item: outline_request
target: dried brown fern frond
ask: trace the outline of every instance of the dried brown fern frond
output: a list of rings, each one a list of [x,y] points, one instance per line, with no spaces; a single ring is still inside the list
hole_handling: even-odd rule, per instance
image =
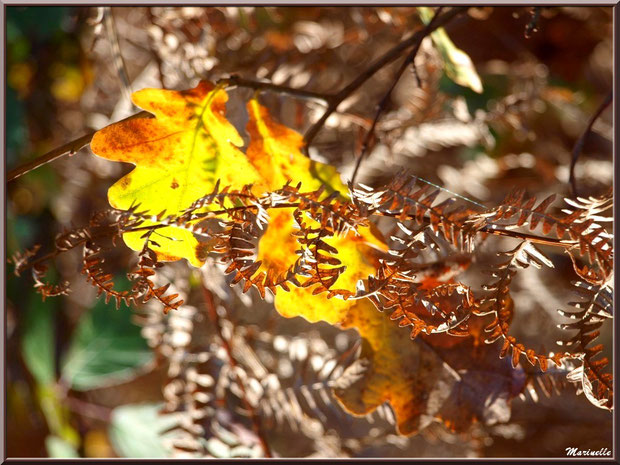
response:
[[[561,345],[575,347],[575,353],[580,355],[581,366],[577,367],[568,375],[568,379],[581,384],[581,388],[590,402],[600,408],[613,409],[613,375],[605,370],[610,361],[605,357],[597,357],[603,350],[603,344],[591,345],[600,335],[599,329],[606,319],[612,318],[613,304],[613,288],[611,283],[601,286],[596,286],[579,281],[574,283],[582,297],[580,301],[568,303],[573,307],[574,311],[567,311],[559,310],[560,314],[578,321],[558,326],[564,330],[576,330],[577,334],[569,339],[557,342]]]
[[[440,259],[444,259],[451,254],[449,251],[445,250],[439,242],[437,237],[432,234],[429,228],[423,225],[421,229],[416,229],[410,228],[409,224],[398,221],[395,233],[390,235],[390,247],[388,251],[388,258],[383,262],[388,266],[402,279],[411,279],[418,278],[417,281],[420,281],[419,277],[424,267],[428,273],[427,267],[428,262],[425,253],[431,253]]]
[[[327,187],[323,186],[315,191],[309,192],[300,192],[301,184],[294,187],[288,184],[280,190],[274,192],[274,196],[280,196],[292,204],[297,204],[298,211],[317,223],[326,235],[343,237],[352,231],[357,231],[358,226],[368,226],[368,221],[367,216],[362,214],[356,207],[356,205],[348,201],[342,201],[341,193],[335,191],[324,197]]]
[[[268,216],[266,216],[260,198],[253,194],[252,189],[252,185],[245,185],[239,190],[232,190],[228,185],[219,191],[219,182],[216,182],[213,192],[205,197],[199,199],[186,209],[180,217],[178,222],[189,221],[200,219],[204,216],[223,215],[232,221],[243,223],[254,224],[261,230],[268,221]],[[211,212],[209,208],[217,210]]]
[[[563,210],[563,212],[570,215],[575,211],[579,211],[582,218],[587,219],[592,219],[598,222],[613,222],[613,216],[604,216],[600,214],[613,208],[613,192],[610,188],[607,192],[597,197],[582,198],[578,196],[576,199],[566,198],[564,200],[572,209]]]
[[[83,264],[82,273],[86,275],[86,280],[97,288],[97,297],[104,293],[106,304],[111,299],[115,300],[116,308],[119,309],[122,301],[129,307],[130,303],[134,301],[134,297],[130,291],[119,291],[114,288],[113,275],[105,271],[102,267],[104,263],[105,259],[102,253],[102,248],[92,241],[88,241],[84,244],[83,251]]]
[[[164,308],[164,313],[179,308],[183,303],[183,299],[178,299],[179,293],[165,295],[170,285],[170,283],[158,287],[152,279],[155,274],[155,270],[164,265],[158,259],[154,250],[149,247],[149,243],[154,242],[150,237],[155,230],[151,229],[144,235],[145,241],[144,247],[139,254],[139,260],[135,267],[128,275],[129,278],[136,281],[131,291],[135,300],[140,299],[143,304],[152,299],[158,301]]]
[[[170,214],[165,210],[155,215],[147,211],[138,211],[139,205],[134,205],[130,210],[126,212],[129,217],[141,222],[149,222],[150,226],[146,226],[136,229],[135,224],[124,228],[123,232],[132,232],[138,230],[144,230],[157,229],[163,227],[173,227],[188,230],[203,241],[203,246],[208,253],[221,233],[222,227],[218,221],[225,225],[227,221],[244,223],[254,220],[259,228],[263,228],[269,219],[259,200],[251,191],[252,185],[245,186],[240,190],[231,190],[229,186],[220,189],[219,179],[215,185],[213,191],[201,197],[177,214]]]
[[[23,271],[28,268],[32,260],[36,255],[41,248],[41,244],[37,244],[23,252],[16,251],[13,256],[8,259],[8,263],[12,263],[14,266],[14,274],[19,277]]]
[[[228,221],[223,222],[226,231],[218,234],[214,251],[221,255],[224,261],[230,261],[227,273],[235,273],[233,284],[244,280],[244,293],[254,285],[264,299],[266,288],[275,294],[278,286],[288,291],[290,285],[306,287],[321,284],[314,289],[315,293],[330,292],[330,297],[336,295],[351,295],[350,290],[334,291],[330,289],[343,269],[334,270],[326,267],[327,263],[335,266],[337,259],[329,255],[337,253],[336,249],[328,245],[323,238],[345,235],[361,226],[367,224],[367,219],[359,213],[352,203],[340,200],[338,191],[324,197],[325,187],[311,192],[300,192],[301,185],[293,186],[287,184],[281,189],[267,193],[258,199],[246,194],[243,199],[238,199],[238,205],[223,212],[229,216]],[[255,260],[258,242],[269,219],[267,211],[276,208],[294,208],[292,216],[300,230],[296,234],[301,248],[298,252],[299,259],[283,273],[275,273],[272,268],[261,270],[262,261]],[[298,275],[307,278],[302,285],[298,279]],[[199,202],[197,208],[204,208],[205,202]],[[245,204],[249,208],[241,208]]]
[[[473,250],[473,239],[481,226],[479,221],[470,221],[478,212],[462,205],[456,205],[457,198],[451,196],[437,205],[435,202],[442,189],[433,188],[427,183],[421,187],[417,186],[417,177],[401,173],[382,190],[376,191],[365,186],[361,186],[353,190],[354,202],[371,214],[383,216],[396,217],[401,221],[412,220],[421,225],[430,223],[430,227],[435,234],[439,235],[459,250],[469,251]]]
[[[35,291],[41,294],[43,302],[48,297],[54,297],[62,295],[67,295],[70,291],[69,283],[65,281],[58,284],[54,284],[48,283],[43,280],[48,269],[47,265],[43,263],[39,263],[32,266],[32,274],[34,282],[34,287]]]
[[[361,429],[382,418],[386,427],[393,428],[394,420],[387,412],[387,407],[359,418],[352,418],[335,398],[332,389],[339,386],[346,371],[350,377],[350,368],[356,361],[359,355],[359,344],[355,343],[342,352],[336,350],[314,333],[293,336],[275,335],[253,326],[248,327],[229,325],[235,357],[238,363],[237,369],[241,370],[247,398],[261,416],[264,427],[279,430],[284,430],[318,440],[330,429],[337,429],[340,435],[346,437],[361,433],[352,431],[354,427]],[[232,394],[239,395],[239,390],[233,390]],[[231,378],[232,383],[239,382]]]
[[[339,192],[335,191],[325,197],[325,186],[311,192],[300,192],[301,183],[294,187],[287,183],[283,188],[270,194],[272,201],[271,207],[286,206],[294,206],[292,217],[298,230],[293,233],[300,248],[296,252],[299,258],[286,274],[295,279],[292,283],[298,286],[313,288],[313,294],[327,292],[327,298],[338,296],[347,299],[355,293],[349,289],[336,289],[332,288],[345,268],[337,257],[338,249],[327,243],[326,239],[335,238],[344,239],[349,234],[357,233],[359,227],[368,225],[368,218],[359,211],[353,203],[343,200]],[[305,277],[301,284],[294,275]]]
[[[575,232],[568,231],[571,239],[578,242],[578,247],[569,250],[569,254],[576,272],[584,279],[593,284],[605,283],[613,278],[613,235],[598,223],[613,222],[613,216],[609,215],[605,216],[600,214],[613,208],[613,193],[611,188],[608,192],[598,197],[581,198],[573,199],[566,198],[565,201],[571,208],[563,210],[567,220],[574,218]],[[587,256],[591,264],[599,265],[597,270],[584,266],[580,269],[577,263],[575,254],[570,252],[577,249],[580,256]]]
[[[589,321],[600,319],[609,319],[613,318],[613,283],[610,282],[603,286],[597,286],[581,281],[576,281],[572,283],[574,286],[574,291],[582,297],[581,301],[569,302],[569,304],[572,308],[571,311],[558,309],[559,314],[570,319],[582,322],[587,319]],[[575,329],[575,327],[570,325],[562,325],[562,329]]]
[[[285,377],[280,374],[273,373],[268,383],[258,390],[258,406],[265,418],[273,421],[274,425],[283,427],[287,425],[293,429],[307,435],[313,436],[325,430],[327,424],[334,423],[342,427],[348,422],[349,417],[333,396],[332,389],[346,368],[355,360],[357,346],[337,356],[326,352],[318,353],[312,339],[302,342],[302,338],[279,338],[278,344],[289,343],[289,352],[295,349],[295,345],[304,344],[309,350],[298,353],[290,376]],[[304,422],[315,422],[310,428]],[[284,356],[290,355],[285,352],[279,352]],[[324,427],[318,428],[319,423]]]
[[[530,398],[534,403],[539,402],[540,398],[550,398],[555,395],[560,395],[565,389],[572,388],[574,391],[574,384],[567,379],[567,375],[571,373],[576,368],[578,361],[574,360],[564,359],[562,367],[551,366],[544,372],[538,371],[534,371],[526,365],[523,366],[526,378],[521,395],[522,399]]]
[[[492,314],[495,319],[484,329],[489,335],[485,342],[491,344],[500,338],[504,341],[500,354],[500,359],[511,354],[513,368],[517,366],[523,353],[532,365],[538,364],[542,372],[547,369],[549,361],[553,361],[557,366],[561,366],[563,358],[571,356],[569,354],[561,353],[547,355],[538,353],[518,342],[515,337],[508,334],[513,312],[513,303],[510,297],[510,285],[518,269],[526,268],[532,265],[539,269],[543,266],[553,267],[553,263],[529,241],[522,241],[518,246],[508,252],[500,252],[498,256],[507,258],[494,266],[491,270],[491,276],[497,280],[483,286],[486,294],[481,300],[478,308],[473,312],[480,316]]]
[[[455,336],[463,336],[468,334],[466,323],[475,305],[473,295],[468,287],[460,283],[450,283],[431,288],[427,288],[423,282],[419,284],[408,281],[399,281],[393,280],[368,297],[378,310],[389,314],[390,320],[397,321],[400,327],[412,326],[410,336],[412,340],[422,333],[429,335],[443,332]]]
[[[131,291],[119,291],[114,288],[113,275],[104,269],[105,253],[110,251],[110,243],[113,247],[122,234],[122,230],[127,227],[138,227],[142,222],[133,218],[131,213],[111,210],[97,213],[93,215],[89,224],[89,240],[83,243],[82,270],[88,282],[97,288],[97,296],[104,295],[106,304],[113,298],[118,309],[123,301],[128,308],[134,300],[134,296]]]
[[[263,299],[265,295],[265,289],[269,289],[274,295],[278,286],[289,291],[289,283],[300,286],[296,276],[299,272],[297,263],[288,268],[286,272],[279,274],[274,273],[272,269],[266,271],[260,270],[262,262],[256,260],[257,247],[260,230],[251,223],[245,223],[229,222],[224,233],[219,236],[218,242],[214,247],[214,251],[223,256],[223,260],[231,262],[224,273],[235,273],[231,284],[237,284],[243,280],[243,292],[247,292],[252,286],[256,287]]]
[[[492,228],[500,226],[504,228],[528,227],[530,231],[535,230],[540,223],[543,235],[549,236],[553,234],[563,243],[569,245],[567,250],[574,264],[575,270],[580,277],[594,284],[603,283],[611,278],[613,271],[613,251],[612,236],[601,226],[595,222],[601,219],[597,214],[610,208],[612,200],[609,193],[598,199],[574,201],[567,201],[574,209],[565,209],[563,217],[552,215],[547,211],[556,198],[554,193],[542,201],[535,207],[536,197],[524,198],[525,194],[524,190],[513,190],[498,207],[482,215],[485,219],[487,226]],[[580,268],[575,260],[580,257],[585,257],[590,263]],[[518,218],[514,219],[517,214]]]
[[[92,238],[91,227],[85,227],[81,228],[77,228],[72,230],[66,230],[56,236],[54,241],[55,251],[56,254],[74,249],[88,240]],[[91,219],[91,226],[99,226],[97,222],[93,225]],[[107,230],[102,234],[107,234]],[[99,215],[95,215],[97,218]]]
[[[347,289],[332,289],[332,287],[346,268],[337,257],[338,249],[327,243],[324,239],[333,236],[333,231],[326,230],[320,227],[312,227],[304,222],[302,210],[296,210],[292,213],[300,230],[295,233],[300,248],[297,252],[299,258],[297,263],[302,275],[307,278],[302,284],[303,287],[313,287],[313,295],[326,292],[328,298],[338,295],[348,299],[354,293]]]
[[[588,348],[580,366],[567,375],[567,379],[572,382],[580,384],[581,390],[590,402],[597,407],[609,410],[613,410],[613,374],[601,372],[609,363],[607,358],[600,359],[595,361],[590,360],[602,350],[602,346],[596,346],[592,348]]]
[[[368,276],[367,283],[360,281],[355,297],[357,299],[379,294],[383,288],[392,283],[398,284],[404,282],[421,283],[425,278],[430,277],[437,278],[440,274],[442,280],[449,279],[444,273],[444,266],[447,262],[449,253],[442,256],[443,251],[437,237],[429,231],[428,227],[424,226],[414,229],[402,222],[398,221],[393,231],[389,236],[390,241],[387,253],[379,260],[376,275]],[[439,258],[435,261],[430,262],[424,254],[429,251]]]
[[[411,335],[412,340],[421,333],[427,334],[446,332],[452,335],[468,335],[466,322],[475,304],[475,300],[468,286],[453,281],[453,277],[467,267],[470,260],[465,256],[452,256],[438,241],[427,225],[416,233],[398,221],[398,232],[403,233],[404,237],[395,234],[390,237],[393,244],[388,251],[387,257],[381,260],[376,276],[368,276],[367,285],[359,288],[355,298],[368,297],[379,311],[389,313],[390,320],[398,320],[399,326],[412,326]],[[428,261],[423,254],[430,249],[439,259]],[[452,298],[457,294],[463,297]]]
[[[211,354],[207,352],[193,353],[184,350],[184,358],[175,364],[175,372],[168,380],[163,389],[165,402],[163,413],[167,415],[173,415],[178,421],[168,430],[163,433],[163,440],[172,450],[175,457],[204,457],[209,455],[203,439],[208,436],[207,431],[216,411],[216,405],[213,389],[215,381],[211,374],[212,370],[209,366]]]
[[[18,276],[30,267],[34,283],[34,289],[41,294],[43,300],[48,297],[53,297],[68,294],[70,290],[69,283],[65,281],[59,284],[52,284],[45,281],[44,279],[49,267],[48,263],[61,253],[66,252],[88,241],[90,237],[90,233],[88,228],[78,228],[71,230],[66,230],[56,236],[53,251],[34,260],[41,248],[41,245],[36,245],[22,253],[17,253],[8,261],[15,265],[14,273]]]
[[[477,303],[470,287],[460,282],[451,282],[438,285],[430,289],[428,293],[428,297],[432,302],[436,302],[435,307],[439,308],[441,312],[441,316],[444,320],[443,324],[439,326],[435,332],[445,332],[451,336],[457,336],[464,337],[470,335],[469,329],[467,323],[470,317],[477,307]],[[446,307],[452,309],[447,312],[441,309]]]
[[[283,200],[281,196],[268,194],[260,198],[253,195],[249,184],[240,191],[230,191],[228,187],[220,190],[217,182],[213,192],[195,202],[179,216],[168,223],[185,227],[190,224],[189,229],[211,240],[207,248],[220,256],[222,261],[229,264],[226,273],[234,273],[232,285],[243,281],[243,292],[247,292],[252,286],[256,287],[263,298],[265,297],[265,289],[270,289],[274,295],[278,286],[288,291],[288,283],[299,285],[295,278],[296,273],[293,266],[285,273],[275,275],[272,270],[260,271],[261,261],[256,261],[257,248],[260,237],[269,221],[267,208],[279,207]],[[218,222],[219,230],[211,225],[205,224],[205,220],[211,218],[220,218]]]
[[[112,276],[101,268],[104,258],[101,253],[105,247],[101,244],[108,242],[114,246],[126,228],[135,228],[141,224],[141,220],[133,217],[133,209],[127,212],[111,209],[94,213],[87,226],[71,229],[66,229],[55,236],[54,243],[54,249],[50,252],[35,259],[42,246],[37,245],[23,253],[16,253],[9,261],[15,264],[15,274],[19,275],[28,268],[32,268],[35,289],[45,297],[63,295],[69,293],[69,284],[65,282],[58,285],[54,285],[44,282],[43,278],[48,269],[48,263],[61,254],[65,253],[83,245],[83,266],[82,271],[87,277],[87,281],[98,289],[98,295],[105,294],[107,303],[112,297],[116,300],[117,308],[122,300],[128,305],[132,298],[129,292],[117,291],[113,289]]]
[[[391,283],[382,288],[379,292],[368,297],[379,311],[389,314],[390,320],[396,321],[400,327],[411,326],[410,338],[413,339],[421,333],[431,334],[437,329],[438,325],[429,323],[421,316],[428,306],[433,308],[433,313],[435,313],[433,305],[418,294],[418,290],[413,283],[407,283],[399,288]]]
[[[386,258],[382,262],[381,267],[385,267],[383,274],[402,280],[408,280],[419,283],[429,279],[440,282],[446,282],[466,269],[472,261],[471,254],[454,253],[454,249],[444,240],[434,234],[429,226],[418,228],[411,227],[410,222],[403,222],[397,221],[395,231],[390,236],[389,247]]]
[[[217,406],[214,392],[216,369],[220,361],[217,356],[220,346],[214,341],[201,342],[198,336],[204,325],[204,313],[190,305],[183,305],[175,311],[164,314],[155,301],[151,300],[147,305],[139,306],[133,320],[142,327],[142,334],[157,356],[159,361],[166,369],[162,390],[164,403],[161,414],[165,416],[168,429],[160,433],[162,442],[175,458],[203,458],[212,456],[205,447],[205,438],[209,435],[211,421],[215,414]],[[178,291],[185,297],[182,289]]]

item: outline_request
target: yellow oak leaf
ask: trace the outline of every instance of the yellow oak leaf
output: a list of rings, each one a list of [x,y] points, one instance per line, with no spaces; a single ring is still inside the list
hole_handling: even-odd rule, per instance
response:
[[[328,191],[339,191],[344,202],[347,198],[347,190],[334,167],[311,160],[302,154],[303,139],[300,134],[274,121],[255,98],[248,103],[250,144],[245,155],[240,149],[243,142],[236,130],[225,118],[226,91],[202,81],[196,88],[186,91],[147,89],[133,93],[134,104],[154,114],[155,118],[135,119],[112,125],[97,132],[91,144],[94,153],[106,159],[133,163],[137,167],[111,187],[108,194],[111,205],[120,209],[129,209],[135,204],[155,215],[166,209],[168,214],[180,213],[197,199],[212,191],[216,180],[236,191],[251,183],[255,195],[281,188],[285,183],[302,184],[301,192],[310,192],[325,184]],[[429,395],[445,374],[434,353],[410,341],[409,333],[376,309],[369,300],[328,299],[326,293],[314,295],[315,287],[291,287],[291,292],[278,292],[275,298],[276,309],[285,317],[301,316],[312,322],[324,321],[344,329],[356,328],[363,340],[360,362],[365,370],[362,376],[345,378],[334,392],[348,411],[360,415],[368,413],[387,400],[395,411],[399,433],[414,434],[428,415]],[[385,250],[387,246],[375,230],[362,226],[344,235],[325,238],[325,242],[337,250],[336,257],[345,268],[331,288],[355,291],[357,282],[375,273],[378,266],[378,250]],[[297,230],[292,208],[269,209],[270,222],[259,242],[257,258],[263,271],[282,273],[295,263],[300,243],[294,234]],[[185,229],[163,227],[152,238],[158,245],[153,247],[160,260],[186,259],[195,267],[203,264],[198,240]],[[145,240],[141,232],[125,234],[125,242],[136,251],[142,249]]]
[[[427,398],[438,378],[444,375],[441,360],[434,354],[422,348],[409,339],[410,332],[389,319],[387,315],[380,313],[368,299],[356,300],[328,299],[326,293],[312,295],[313,288],[292,287],[290,292],[277,292],[274,301],[276,311],[288,318],[300,316],[311,322],[324,321],[344,329],[355,328],[363,339],[360,362],[364,364],[364,373],[351,383],[335,388],[335,395],[348,411],[357,415],[365,415],[387,401],[394,409],[399,433],[405,435],[414,434],[422,425],[427,406]],[[262,267],[283,273],[294,263],[299,245],[293,234],[295,230],[292,209],[270,211],[270,223],[259,244],[258,260],[262,260]],[[326,242],[338,250],[337,257],[346,268],[333,285],[334,289],[354,289],[357,281],[375,273],[378,266],[375,247],[370,245],[362,236],[355,236],[352,231],[348,236],[337,238],[327,238]]]
[[[312,160],[300,151],[304,144],[302,135],[295,131],[274,121],[269,114],[267,109],[260,104],[257,99],[253,97],[247,104],[249,119],[246,129],[250,136],[250,143],[247,150],[248,159],[259,172],[263,178],[262,186],[266,186],[268,190],[280,189],[285,183],[290,182],[295,185],[301,183],[301,191],[306,192],[312,191],[324,186],[327,193],[338,191],[343,199],[348,199],[348,189],[341,181],[339,172],[332,166]],[[385,243],[379,237],[373,225],[369,228],[360,228],[359,233],[366,242],[380,248],[385,248]],[[253,188],[254,194],[263,193]]]
[[[91,143],[92,153],[110,160],[132,163],[137,167],[113,185],[108,192],[109,202],[113,207],[126,210],[134,204],[141,204],[139,209],[156,215],[164,210],[169,214],[176,214],[188,207],[197,199],[211,192],[217,180],[223,185],[242,186],[248,184],[260,184],[262,177],[238,148],[244,144],[242,138],[225,117],[226,91],[203,80],[196,88],[185,91],[154,89],[143,89],[132,94],[132,100],[139,107],[152,113],[156,118],[138,118],[110,125],[95,134]],[[184,257],[194,266],[201,266],[203,261],[198,251],[199,242],[188,230],[165,226],[150,237],[157,244],[152,247],[157,253],[160,260],[176,260]],[[125,233],[124,240],[133,250],[141,250],[144,244],[143,232]]]
[[[270,116],[267,109],[260,104],[257,99],[253,97],[247,104],[249,119],[246,129],[252,139],[247,150],[247,157],[264,179],[268,189],[279,189],[289,181],[294,184],[301,183],[304,191],[312,191],[324,186],[330,191],[338,191],[345,197],[348,191],[347,187],[341,182],[339,174],[335,167],[311,160],[300,151],[304,144],[302,135],[295,131],[274,121]]]
[[[426,407],[426,397],[442,372],[441,363],[433,353],[422,350],[410,340],[409,333],[376,309],[368,299],[358,300],[328,299],[326,293],[313,295],[313,287],[292,287],[290,292],[277,292],[274,301],[276,310],[286,318],[300,316],[311,322],[324,321],[343,329],[356,328],[363,339],[361,358],[365,365],[364,374],[347,387],[335,389],[335,394],[346,409],[353,414],[366,415],[388,400],[396,414],[398,431],[405,435],[413,434],[420,427]],[[261,173],[268,173],[267,181],[272,189],[280,188],[286,181],[302,182],[303,191],[315,189],[330,179],[332,188],[346,193],[334,169],[311,161],[301,153],[302,139],[300,134],[273,121],[255,99],[248,103],[250,118],[247,129],[251,136],[248,157]],[[324,241],[337,250],[336,256],[345,268],[331,288],[336,289],[354,290],[358,281],[376,273],[378,265],[377,249],[386,250],[386,244],[369,227],[360,227],[357,235],[353,230],[343,237],[327,237]],[[293,208],[269,210],[270,220],[267,230],[260,240],[257,260],[263,261],[260,268],[282,274],[294,264],[297,257],[295,252],[300,246],[294,234],[297,230],[293,216]],[[318,171],[327,176],[320,180],[314,175]]]

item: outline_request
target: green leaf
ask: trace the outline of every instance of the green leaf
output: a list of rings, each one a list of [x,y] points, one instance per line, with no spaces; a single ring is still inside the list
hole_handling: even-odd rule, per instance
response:
[[[72,446],[77,447],[80,441],[79,433],[72,427],[70,420],[70,412],[59,397],[56,384],[51,384],[43,385],[39,384],[36,389],[36,395],[50,432],[53,435],[58,437]]]
[[[462,86],[467,87],[478,93],[482,93],[483,89],[481,81],[469,56],[463,51],[456,47],[447,34],[444,28],[439,28],[431,33],[431,37],[434,43],[441,55],[444,62],[444,71],[447,76],[456,83]],[[425,24],[429,23],[433,16],[432,10],[427,7],[419,7],[418,10],[421,19]]]
[[[50,435],[46,437],[45,442],[46,449],[49,457],[52,458],[78,458],[80,457],[76,449],[68,442],[57,436]]]
[[[43,385],[47,385],[51,384],[55,381],[54,358],[54,342],[53,311],[51,311],[50,306],[43,303],[38,295],[30,298],[24,321],[23,334],[21,340],[21,350],[22,356],[26,365],[38,384]]]
[[[81,319],[75,331],[68,351],[64,358],[62,368],[62,379],[75,390],[86,390],[118,384],[129,380],[136,376],[138,370],[153,360],[153,355],[146,342],[140,334],[140,328],[131,322],[131,310],[126,308],[116,309],[111,302],[108,306],[101,298]]]
[[[158,413],[162,409],[162,404],[130,404],[114,409],[109,430],[109,436],[116,453],[120,456],[130,458],[167,458],[170,454],[163,444],[161,435],[165,431],[175,425],[178,420],[172,415],[163,416]]]
[[[48,305],[44,304],[38,296],[33,296],[30,300],[28,308],[25,315],[21,346],[22,357],[36,382],[36,396],[46,420],[49,429],[53,436],[49,436],[46,440],[46,446],[51,457],[74,457],[74,455],[52,455],[52,453],[61,453],[63,443],[66,447],[73,448],[79,443],[79,436],[70,423],[70,414],[59,398],[56,383],[54,354],[55,350],[53,318],[54,320],[54,313]]]

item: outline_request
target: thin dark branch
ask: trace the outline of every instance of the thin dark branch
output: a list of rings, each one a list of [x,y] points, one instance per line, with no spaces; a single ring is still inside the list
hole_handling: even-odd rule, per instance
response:
[[[486,226],[479,231],[484,233],[515,238],[527,240],[537,244],[567,248],[575,247],[576,242],[568,242],[557,239],[548,238],[511,230],[491,228]]]
[[[85,135],[51,151],[37,158],[14,169],[7,174],[7,183],[37,168],[68,154],[72,155],[85,146],[89,144],[95,132],[92,132]]]
[[[232,342],[224,336],[219,316],[216,309],[214,297],[210,290],[206,286],[203,281],[202,288],[205,301],[208,315],[215,327],[217,333],[227,354],[233,372],[236,378],[237,384],[240,389],[242,394],[241,401],[245,410],[249,413],[255,433],[259,439],[262,448],[264,453],[265,457],[269,458],[273,457],[271,450],[262,430],[259,417],[254,409],[247,399],[247,394],[243,380],[241,380],[236,369],[238,364],[233,352]]]
[[[155,49],[154,42],[153,38],[149,36],[149,47],[151,54],[156,62],[158,71],[159,79],[162,88],[165,88],[164,80],[163,65],[161,58],[158,53]],[[152,7],[147,7],[147,15],[151,24],[155,25],[155,17],[153,14]]]
[[[67,406],[69,410],[82,416],[94,419],[108,423],[111,421],[112,414],[112,410],[108,407],[87,402],[77,398],[68,396],[62,399],[62,403]]]
[[[243,78],[237,75],[231,75],[230,77],[219,80],[217,84],[224,84],[228,87],[242,87],[257,90],[269,90],[280,93],[287,94],[298,97],[317,100],[327,103],[331,102],[336,96],[317,92],[310,91],[302,89],[292,88],[287,86],[277,85],[269,82],[252,80]]]
[[[337,93],[330,102],[328,107],[319,120],[308,130],[304,136],[305,145],[307,150],[329,116],[337,109],[339,105],[378,71],[395,60],[408,48],[422,42],[423,39],[434,30],[444,25],[460,14],[466,12],[469,7],[454,7],[437,20],[431,28],[425,27],[389,50],[389,51],[376,61],[366,70],[345,87]]]
[[[414,72],[419,84],[419,77],[415,68],[415,58],[421,46],[422,40],[419,40],[402,63],[394,78],[390,87],[377,106],[377,110],[371,126],[365,136],[360,154],[357,158],[354,170],[352,175],[351,184],[355,186],[355,181],[362,161],[365,157],[374,134],[376,126],[380,118],[384,111],[394,89],[410,63],[414,66]],[[442,11],[443,7],[439,7],[431,20],[421,32],[423,37],[427,36],[433,28]]]
[[[120,80],[125,97],[129,100],[132,92],[130,81],[124,60],[122,56],[119,39],[111,9],[111,7],[104,7],[104,22],[109,41],[111,46],[113,62]]]
[[[572,196],[577,198],[578,194],[574,170],[579,157],[583,149],[586,140],[591,131],[594,124],[608,106],[612,103],[613,97],[613,90],[611,90],[607,96],[590,119],[585,129],[573,147],[570,168],[569,181],[571,188]]]
[[[7,182],[11,182],[21,176],[48,163],[56,160],[66,155],[72,155],[90,143],[95,133],[96,132],[91,132],[62,146],[52,150],[41,156],[10,171],[7,176]],[[141,117],[153,117],[150,113],[145,111],[141,111],[122,120],[119,122]]]
[[[531,11],[531,20],[526,26],[524,33],[525,38],[531,38],[534,32],[538,32],[538,24],[541,12],[543,7],[533,7]]]
[[[414,62],[412,61],[411,63],[412,67],[412,71],[416,80],[416,83],[418,87],[422,87],[422,81],[419,75],[418,69],[417,68]]]

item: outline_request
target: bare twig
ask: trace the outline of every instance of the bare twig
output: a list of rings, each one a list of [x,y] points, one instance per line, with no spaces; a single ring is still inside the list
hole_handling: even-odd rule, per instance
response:
[[[571,241],[569,242],[558,239],[554,239],[506,229],[491,228],[485,225],[479,232],[490,234],[526,240],[539,244],[558,247],[569,249],[573,247],[578,243]]]
[[[377,106],[377,110],[371,126],[365,136],[360,154],[357,159],[354,170],[352,175],[351,184],[355,186],[355,181],[362,161],[367,154],[368,148],[374,134],[376,126],[389,100],[394,89],[410,63],[413,65],[414,73],[420,86],[420,80],[415,67],[415,59],[423,40],[419,40],[402,63],[394,78],[390,87]],[[426,37],[434,27],[434,25],[442,11],[443,7],[439,7],[431,20],[421,32],[423,37]]]
[[[29,162],[24,164],[9,172],[7,176],[7,183],[37,168],[68,154],[72,155],[85,146],[89,144],[95,132],[92,132],[85,135],[51,151]]]
[[[149,39],[149,45],[151,53],[157,65],[158,72],[159,78],[162,88],[165,88],[164,80],[163,65],[161,58],[158,53],[155,49],[152,36]],[[151,24],[155,25],[155,17],[153,14],[152,7],[147,7],[147,15]]]
[[[107,407],[87,402],[77,398],[68,396],[62,399],[62,403],[67,406],[69,410],[82,416],[109,423],[112,417],[112,409]]]
[[[110,422],[112,414],[112,409],[105,406],[92,403],[69,395],[70,390],[70,386],[64,379],[60,379],[56,386],[56,393],[58,398],[69,410],[82,416],[91,418],[108,423]]]
[[[129,78],[124,60],[121,53],[120,44],[114,20],[111,9],[111,7],[104,7],[104,21],[109,41],[111,46],[113,62],[122,85],[122,89],[125,96],[129,101],[132,92]]]
[[[412,61],[411,63],[412,67],[412,71],[416,80],[416,83],[418,87],[422,87],[422,81],[419,75],[418,70],[414,62]]]
[[[234,356],[233,351],[232,342],[224,336],[219,316],[218,316],[213,295],[203,282],[202,288],[208,315],[215,327],[217,333],[227,354],[231,366],[237,382],[242,394],[241,401],[245,410],[249,413],[255,433],[259,439],[262,448],[264,453],[265,457],[269,458],[273,457],[270,447],[262,430],[259,417],[254,409],[247,399],[247,394],[244,383],[240,378],[237,371],[238,364]]]
[[[571,188],[572,196],[577,198],[578,193],[575,176],[575,167],[588,135],[589,135],[596,120],[600,117],[603,112],[611,103],[613,99],[613,90],[611,90],[607,96],[590,119],[585,129],[573,147],[570,167],[569,172],[569,181]]]
[[[66,155],[72,155],[90,143],[95,133],[96,132],[90,132],[62,146],[52,150],[41,156],[10,171],[7,176],[7,182],[10,182],[27,173],[48,163],[56,160]],[[152,115],[145,111],[141,111],[120,121],[125,121],[136,118],[143,117],[152,117]]]
[[[327,103],[331,102],[336,96],[316,92],[279,85],[268,82],[251,80],[243,78],[237,75],[231,75],[230,77],[219,80],[218,84],[222,83],[227,85],[227,87],[242,87],[257,90],[268,90],[280,93],[287,94],[298,97],[317,100]]]
[[[435,21],[435,23],[431,28],[425,27],[389,50],[389,51],[376,61],[366,70],[345,87],[337,93],[329,103],[329,106],[319,120],[308,130],[304,136],[305,145],[307,150],[315,137],[321,129],[328,118],[338,107],[341,103],[378,71],[388,64],[397,59],[403,51],[423,40],[432,31],[444,25],[463,12],[467,11],[468,7],[454,7],[449,11]]]
[[[533,34],[538,31],[538,23],[542,9],[543,7],[537,6],[539,7],[533,7],[531,11],[531,20],[526,26],[524,33],[525,38],[531,38]]]

